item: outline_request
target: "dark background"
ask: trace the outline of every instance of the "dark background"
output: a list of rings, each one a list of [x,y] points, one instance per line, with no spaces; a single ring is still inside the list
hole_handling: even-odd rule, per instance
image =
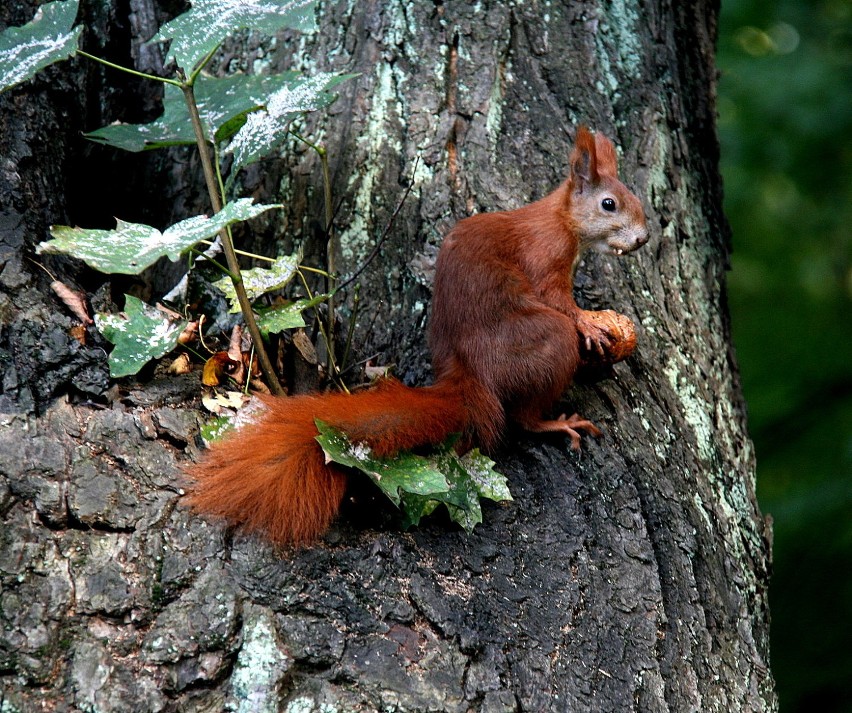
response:
[[[772,663],[783,712],[852,710],[852,408],[852,171],[852,91],[852,4],[847,0],[723,0],[718,59],[720,71],[719,114],[726,211],[733,230],[733,268],[730,274],[730,298],[736,347],[758,460],[758,495],[762,510],[774,519],[774,566],[770,594],[772,621]]]

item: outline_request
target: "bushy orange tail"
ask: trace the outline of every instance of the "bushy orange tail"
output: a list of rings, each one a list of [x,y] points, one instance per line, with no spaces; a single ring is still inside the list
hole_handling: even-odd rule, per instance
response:
[[[390,455],[400,450],[443,442],[450,434],[466,430],[467,420],[460,389],[449,383],[415,390],[391,379],[373,388],[350,395],[340,393],[265,399],[267,411],[258,422],[248,425],[211,447],[199,463],[187,470],[194,483],[187,501],[194,509],[264,535],[276,543],[303,543],[317,538],[327,530],[338,511],[346,486],[345,472],[333,464],[326,464],[324,453],[315,439],[318,433],[314,419],[319,419],[346,433],[350,440],[368,445],[376,455]]]

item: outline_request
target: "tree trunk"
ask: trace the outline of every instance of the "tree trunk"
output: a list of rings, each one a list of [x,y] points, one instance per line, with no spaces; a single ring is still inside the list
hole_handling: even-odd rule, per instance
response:
[[[192,515],[180,504],[181,464],[194,453],[198,413],[186,403],[199,393],[198,375],[124,384],[109,408],[97,405],[107,388],[103,351],[78,345],[66,333],[72,321],[48,291],[49,278],[27,260],[51,223],[75,217],[137,219],[78,189],[82,161],[92,155],[78,134],[113,119],[122,102],[106,89],[116,77],[75,59],[0,97],[0,359],[2,364],[0,455],[0,709],[7,710],[194,711],[233,710],[578,711],[766,711],[777,707],[768,662],[768,530],[754,495],[754,461],[730,338],[724,276],[729,254],[714,123],[716,4],[711,2],[397,2],[328,3],[321,8],[319,33],[282,38],[274,55],[249,38],[247,62],[356,73],[326,118],[310,118],[302,130],[327,142],[332,161],[341,272],[347,275],[363,263],[410,181],[414,186],[383,247],[361,276],[360,351],[415,384],[431,379],[425,345],[431,267],[442,236],[455,221],[473,212],[516,207],[542,196],[563,180],[575,127],[582,122],[612,138],[621,151],[620,175],[645,203],[652,242],[630,257],[591,256],[579,268],[576,297],[585,308],[623,311],[638,325],[638,351],[604,380],[573,387],[564,399],[603,428],[605,435],[574,454],[562,438],[513,434],[497,465],[508,476],[514,502],[485,507],[485,521],[469,536],[437,517],[406,534],[365,506],[348,508],[325,541],[302,551],[285,553]],[[314,154],[296,145],[284,160],[267,162],[243,177],[245,193],[286,203],[282,243],[303,242],[307,260],[320,252],[311,233],[322,212],[321,178]],[[161,224],[184,217],[169,197],[180,195],[180,208],[206,210],[196,197],[197,180],[160,167],[159,159],[133,157],[111,165],[137,187],[169,178]],[[150,0],[89,9],[90,43],[121,30],[127,54],[155,15]],[[61,278],[94,291],[97,278],[71,261],[53,260]],[[0,9],[0,22],[24,23],[33,13],[26,8]]]

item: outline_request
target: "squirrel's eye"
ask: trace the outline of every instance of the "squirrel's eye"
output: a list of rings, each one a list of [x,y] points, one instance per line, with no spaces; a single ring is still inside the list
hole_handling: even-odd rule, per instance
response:
[[[614,199],[607,197],[602,200],[601,205],[603,209],[609,212],[614,212],[616,209],[616,204]]]

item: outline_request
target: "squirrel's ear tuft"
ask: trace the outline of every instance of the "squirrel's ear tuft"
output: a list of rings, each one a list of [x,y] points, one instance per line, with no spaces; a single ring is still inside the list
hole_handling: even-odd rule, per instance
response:
[[[615,148],[612,142],[605,136],[599,132],[594,135],[597,172],[602,176],[617,177],[617,156]]]
[[[570,157],[570,181],[575,191],[582,192],[587,185],[594,185],[598,179],[598,173],[596,155],[596,146],[594,137],[585,126],[579,126],[574,148]]]

